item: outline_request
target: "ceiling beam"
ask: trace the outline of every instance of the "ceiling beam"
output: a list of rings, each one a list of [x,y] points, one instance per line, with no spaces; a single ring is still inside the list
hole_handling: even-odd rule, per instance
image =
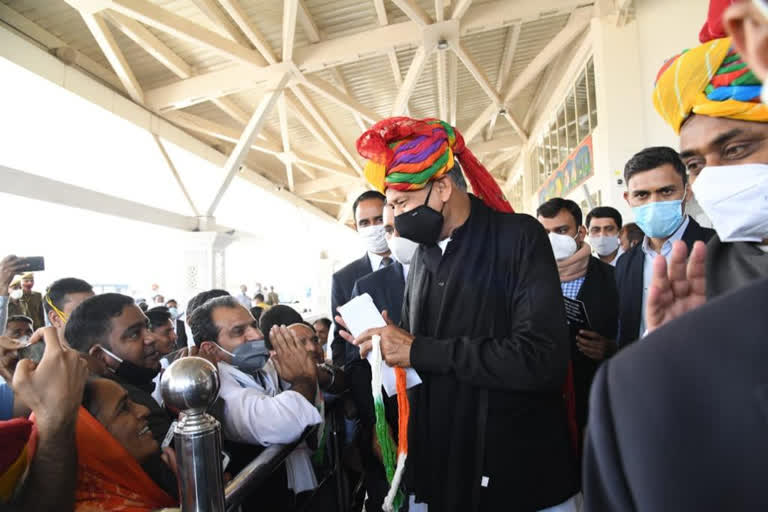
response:
[[[57,57],[68,65],[76,66],[102,82],[110,85],[119,91],[124,91],[124,87],[113,70],[94,61],[82,53],[72,48],[66,43],[43,28],[4,4],[0,1],[0,19],[11,27],[49,49]]]
[[[261,67],[267,64],[263,57],[258,53],[231,40],[156,5],[145,0],[103,0],[100,4],[106,8],[110,8],[134,19],[186,41],[206,47],[250,67]]]
[[[293,62],[301,73],[311,73],[381,55],[389,55],[391,63],[395,61],[393,48],[416,46],[423,43],[423,32],[415,22],[406,22],[384,26],[357,34],[324,40],[314,44],[295,48],[293,52]],[[288,68],[285,64],[280,63],[261,68],[246,64],[236,64],[230,67],[206,73],[157,89],[147,91],[147,98],[152,108],[162,111],[168,108],[178,108],[217,97],[255,88],[266,79],[277,77]],[[479,33],[515,24],[530,19],[537,19],[543,10],[549,13],[570,12],[576,0],[538,0],[534,3],[527,0],[497,0],[470,7],[459,26],[459,35]],[[267,63],[260,54],[238,47],[242,51]],[[142,1],[138,0],[111,0],[115,2]],[[98,0],[108,4],[110,0]],[[150,102],[152,96],[158,96]]]
[[[0,56],[16,64],[67,91],[112,113],[118,118],[167,141],[216,166],[222,166],[228,157],[217,147],[205,142],[208,137],[188,133],[162,117],[140,106],[124,96],[121,88],[108,85],[91,74],[57,58],[39,44],[0,23]],[[239,176],[324,222],[337,224],[336,217],[297,196],[275,182],[255,172],[249,164]],[[18,182],[12,178],[1,177],[0,188],[10,192],[14,186],[20,195],[30,197],[26,194],[44,194],[43,199],[56,202],[55,198],[62,199],[62,203],[84,208],[84,203],[78,203],[76,197],[56,182],[51,192],[29,183]],[[339,168],[349,183],[359,187],[360,180],[347,169]],[[55,42],[55,36],[49,35],[45,41]],[[148,211],[142,204],[139,216]],[[149,221],[146,215],[136,220]],[[5,14],[1,10],[4,4],[0,4],[0,17]],[[109,206],[116,204],[107,199]]]
[[[282,91],[288,82],[290,76],[287,72],[277,84],[274,90],[267,93],[262,99],[240,137],[235,147],[229,156],[224,166],[225,177],[205,215],[212,218],[220,202],[244,160],[253,143],[257,133],[265,123],[267,118],[278,99],[282,95]]]
[[[285,94],[281,91],[277,104],[279,121],[282,144],[283,151],[285,154],[289,154],[291,150],[288,123],[288,117]],[[292,166],[292,162],[286,158],[283,162],[285,166],[289,190],[293,192],[294,188]]]
[[[348,148],[345,145],[333,125],[319,110],[306,93],[302,90],[301,86],[294,86],[291,90],[313,118],[324,131],[347,162],[355,171],[358,175],[363,176],[362,168]]]
[[[198,219],[193,216],[187,216],[99,192],[8,167],[0,165],[0,192],[61,205],[151,224],[187,231],[194,231],[198,229]]]
[[[509,74],[516,50],[521,30],[521,25],[517,24],[507,29],[507,36],[497,76],[496,87],[497,92],[502,90],[506,79]],[[486,140],[492,139],[495,126],[498,116],[493,114],[490,123],[486,132]]]
[[[144,102],[144,94],[135,76],[123,54],[116,42],[112,33],[101,15],[85,12],[80,12],[83,20],[96,41],[99,47],[118,76],[125,89],[133,100],[140,104]]]
[[[324,178],[320,178],[315,180],[297,184],[295,192],[301,196],[305,196],[337,188],[345,184],[341,182],[334,177],[326,177]]]
[[[321,39],[321,35],[319,30],[306,5],[304,0],[298,0],[298,21],[301,25],[305,34],[311,43],[318,43]]]
[[[436,21],[439,22],[445,21],[445,0],[435,0],[435,5]]]
[[[450,117],[450,124],[455,127],[456,126],[457,110],[458,88],[458,60],[456,54],[452,52],[448,55],[448,72],[450,103],[449,107]]]
[[[528,85],[572,42],[589,24],[591,17],[591,7],[577,8],[572,14],[566,26],[554,37],[516,78],[509,86],[504,96],[504,104],[508,103]],[[467,143],[479,134],[482,129],[489,121],[492,115],[496,115],[498,108],[495,104],[491,103],[473,122],[463,133]]]
[[[282,36],[282,62],[290,62],[293,58],[293,51],[296,25],[298,10],[298,0],[284,0],[283,5]]]
[[[153,134],[152,136],[162,156],[179,187],[195,217],[199,217],[201,216],[176,168],[166,150],[159,136]]]
[[[449,114],[448,88],[447,55],[445,50],[436,50],[435,54],[437,62],[436,71],[436,76],[438,92],[438,104],[439,118],[444,121],[448,120]]]
[[[182,79],[190,78],[193,74],[193,71],[190,65],[188,64],[164,43],[140,23],[133,19],[114,11],[108,10],[103,12],[108,19],[124,33],[128,37],[172,72]]]
[[[344,80],[343,76],[337,67],[334,67],[329,70],[334,80],[337,84],[341,90],[343,92],[351,97],[351,93],[350,93],[345,80]],[[352,114],[361,132],[365,132],[368,128],[360,114],[354,111]]]
[[[500,151],[508,150],[512,150],[520,147],[520,140],[518,136],[508,135],[510,136],[500,137],[487,141],[474,143],[471,148],[473,153],[479,156]]]
[[[243,36],[238,29],[227,17],[222,11],[219,4],[214,0],[191,0],[222,32],[226,36],[238,43],[246,47],[248,46],[248,41]]]
[[[238,27],[269,64],[276,64],[278,61],[269,43],[260,31],[251,22],[247,14],[242,8],[237,0],[217,0],[237,25]]]
[[[185,129],[227,142],[236,143],[240,137],[240,132],[233,128],[184,112],[169,112],[165,117],[170,121]],[[331,162],[294,150],[293,153],[299,161],[310,167],[332,173],[342,178],[347,178],[353,182],[359,182],[359,177],[351,173],[347,168]],[[276,156],[282,154],[282,146],[263,141],[253,141],[252,149]]]
[[[384,0],[373,0],[375,9],[377,14],[377,17],[379,25],[384,26],[388,25],[388,18],[386,10],[384,3]]]
[[[343,165],[345,161],[344,157],[327,134],[325,130],[310,114],[298,100],[291,91],[285,90],[287,104],[290,109],[302,124],[314,137],[318,141],[325,146],[338,163]]]
[[[413,21],[422,28],[433,23],[433,21],[428,13],[414,0],[391,0],[398,7]]]
[[[483,71],[471,57],[461,41],[451,43],[451,47],[476,81],[498,109],[505,109],[506,113],[505,117],[507,117],[510,123],[523,140],[527,141],[528,135],[521,127],[519,123],[515,120],[510,112],[506,110],[498,93],[492,85]]]
[[[381,118],[378,114],[350,96],[343,93],[326,81],[318,77],[305,75],[301,79],[301,83],[330,100],[349,110],[354,113],[358,113],[366,120],[372,123],[378,122]]]
[[[391,112],[393,116],[404,114],[406,107],[425,65],[428,52],[422,44],[415,53],[407,74],[393,104]]]
[[[458,0],[450,19],[461,19],[469,8],[473,0]]]

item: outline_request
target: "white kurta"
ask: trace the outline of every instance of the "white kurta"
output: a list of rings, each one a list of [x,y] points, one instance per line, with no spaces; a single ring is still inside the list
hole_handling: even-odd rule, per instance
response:
[[[221,384],[219,396],[224,400],[224,415],[223,434],[226,439],[238,442],[268,446],[274,444],[288,444],[296,441],[307,427],[321,423],[323,419],[315,405],[306,400],[300,393],[289,390],[280,391],[280,380],[273,363],[269,360],[256,377],[247,374],[224,362],[218,364]],[[288,486],[297,493],[316,488],[317,482],[306,444],[302,442],[286,460]]]

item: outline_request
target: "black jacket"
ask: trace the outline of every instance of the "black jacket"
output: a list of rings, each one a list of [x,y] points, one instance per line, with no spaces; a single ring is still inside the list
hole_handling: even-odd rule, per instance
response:
[[[351,298],[367,293],[371,296],[375,304],[380,311],[386,310],[390,319],[396,326],[400,324],[405,286],[404,270],[402,265],[396,261],[388,266],[371,273],[357,280],[351,294]]]
[[[453,232],[444,256],[436,245],[419,247],[410,266],[403,316],[403,326],[416,336],[411,347],[410,360],[424,382],[410,390],[411,410],[409,433],[408,479],[419,500],[427,502],[431,511],[513,510],[517,512],[535,511],[562,503],[576,492],[577,484],[561,391],[569,360],[569,340],[558,273],[549,240],[542,226],[530,216],[495,212],[471,195],[471,215],[464,225]]]
[[[371,263],[367,253],[363,257],[352,262],[333,274],[332,281],[331,298],[332,316],[338,315],[337,308],[347,303],[352,297],[352,291],[356,281],[372,272]],[[340,335],[340,328],[334,321],[334,331],[331,346],[333,363],[340,367],[349,362],[359,358],[359,352],[357,348],[347,343]]]
[[[584,303],[592,329],[603,336],[612,340],[616,338],[618,319],[618,294],[615,283],[614,268],[595,257],[590,257],[585,280],[576,299]],[[571,330],[571,359],[573,363],[577,423],[581,431],[585,427],[587,419],[589,392],[593,378],[601,362],[590,358],[583,354],[576,346],[576,336],[578,328],[574,326]]]
[[[643,293],[644,289],[644,266],[645,254],[642,248],[642,244],[638,244],[619,258],[615,269],[616,281],[619,294],[619,325],[618,344],[619,348],[623,348],[638,339],[641,322]],[[691,216],[689,224],[683,234],[682,239],[690,251],[695,241],[702,241],[707,242],[715,234],[714,230],[700,226]]]
[[[649,334],[644,340],[619,353],[600,368],[593,384],[584,469],[585,511],[711,512],[768,510],[768,372],[768,344],[765,339],[768,328],[768,280],[761,281],[716,299]]]

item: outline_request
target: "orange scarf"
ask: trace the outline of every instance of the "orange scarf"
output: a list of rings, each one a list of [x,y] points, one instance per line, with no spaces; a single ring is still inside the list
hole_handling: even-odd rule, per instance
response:
[[[81,406],[78,418],[76,435],[78,452],[78,479],[75,500],[75,512],[103,512],[110,511],[143,512],[168,507],[175,507],[179,505],[159,487],[144,471],[139,464],[109,432]]]

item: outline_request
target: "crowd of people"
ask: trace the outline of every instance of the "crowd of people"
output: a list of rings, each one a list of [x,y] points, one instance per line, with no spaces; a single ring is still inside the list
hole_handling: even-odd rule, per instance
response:
[[[225,479],[234,476],[268,446],[298,443],[288,457],[241,505],[241,510],[446,511],[706,511],[767,509],[766,470],[768,392],[765,381],[768,278],[768,93],[760,85],[768,74],[768,6],[761,1],[713,0],[699,45],[669,60],[658,74],[653,100],[658,112],[680,137],[680,152],[668,147],[639,148],[624,166],[625,199],[635,220],[627,224],[615,207],[599,206],[586,213],[571,199],[555,197],[538,206],[534,216],[516,213],[455,128],[437,119],[389,118],[374,125],[357,140],[371,188],[353,203],[353,220],[367,252],[332,275],[332,318],[307,318],[281,301],[274,289],[204,290],[182,307],[153,288],[149,301],[112,292],[96,294],[88,281],[62,277],[38,294],[25,259],[7,255],[0,265],[0,506],[22,511],[147,511],[179,506],[178,465],[169,437],[180,412],[165,405],[158,385],[165,368],[181,357],[203,357],[218,368],[220,394],[208,412],[220,422],[226,460]],[[341,306],[367,295],[382,314],[382,322],[354,334]],[[694,195],[715,229],[703,228],[685,209]],[[386,368],[393,371],[394,393],[381,378]]]

